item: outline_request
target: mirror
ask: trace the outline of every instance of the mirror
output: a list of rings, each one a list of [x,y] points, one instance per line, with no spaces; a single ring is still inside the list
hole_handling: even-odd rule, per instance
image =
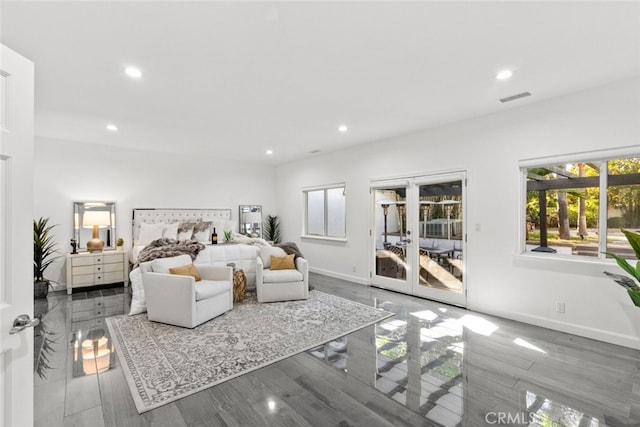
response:
[[[107,202],[98,201],[94,202],[74,202],[74,213],[73,217],[74,237],[77,241],[78,249],[86,249],[88,241],[92,239],[94,226],[98,226],[98,237],[104,241],[104,249],[115,249],[116,244],[115,231],[115,202]]]
[[[262,237],[262,210],[260,205],[239,205],[239,233],[251,237]]]

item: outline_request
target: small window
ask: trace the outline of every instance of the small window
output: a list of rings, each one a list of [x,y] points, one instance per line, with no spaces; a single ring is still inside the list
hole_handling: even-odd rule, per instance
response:
[[[343,239],[346,238],[346,207],[345,184],[338,184],[308,189],[303,191],[305,202],[305,229],[303,234],[308,237],[319,237]]]
[[[603,259],[608,256],[603,252],[612,252],[625,257],[631,257],[633,252],[620,229],[629,229],[637,232],[640,227],[640,157],[624,157],[599,160],[559,161],[521,168],[526,180],[525,223],[526,242],[524,251],[554,253],[571,256],[593,257]]]

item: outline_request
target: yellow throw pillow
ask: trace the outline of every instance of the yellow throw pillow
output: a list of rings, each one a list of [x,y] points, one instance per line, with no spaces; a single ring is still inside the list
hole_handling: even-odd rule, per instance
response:
[[[270,256],[271,266],[271,270],[295,269],[294,254],[283,256]]]
[[[169,272],[172,274],[190,276],[194,277],[196,282],[202,280],[200,275],[195,265],[193,263],[181,267],[169,268]]]

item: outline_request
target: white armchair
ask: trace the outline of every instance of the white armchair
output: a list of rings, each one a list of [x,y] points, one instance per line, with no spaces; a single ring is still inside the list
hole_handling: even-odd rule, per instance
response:
[[[268,247],[262,247],[256,263],[256,289],[258,302],[269,302],[305,299],[309,298],[308,269],[308,264],[307,260],[301,257],[296,258],[295,263],[295,269],[287,269],[271,270],[270,256],[282,256],[287,254],[280,248]]]
[[[232,267],[217,267],[200,265],[196,268],[203,280],[197,281],[192,276],[169,274],[169,268],[179,267],[192,263],[189,256],[183,255],[178,257],[158,259],[140,265],[148,315],[149,320],[170,324],[183,327],[192,328],[224,313],[233,308],[232,276],[233,272]]]

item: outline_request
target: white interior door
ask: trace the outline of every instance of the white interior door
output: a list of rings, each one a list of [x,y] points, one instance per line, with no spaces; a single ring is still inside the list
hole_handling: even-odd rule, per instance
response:
[[[31,62],[4,46],[0,45],[0,338],[0,427],[33,425],[33,328],[27,327],[18,332],[11,330],[18,315],[27,314],[31,319],[33,315],[32,240],[33,196],[33,134],[34,68]]]
[[[466,204],[466,173],[455,172],[371,182],[373,217],[371,229],[372,262],[371,285],[466,307],[466,279],[464,257],[466,246],[465,216]]]

